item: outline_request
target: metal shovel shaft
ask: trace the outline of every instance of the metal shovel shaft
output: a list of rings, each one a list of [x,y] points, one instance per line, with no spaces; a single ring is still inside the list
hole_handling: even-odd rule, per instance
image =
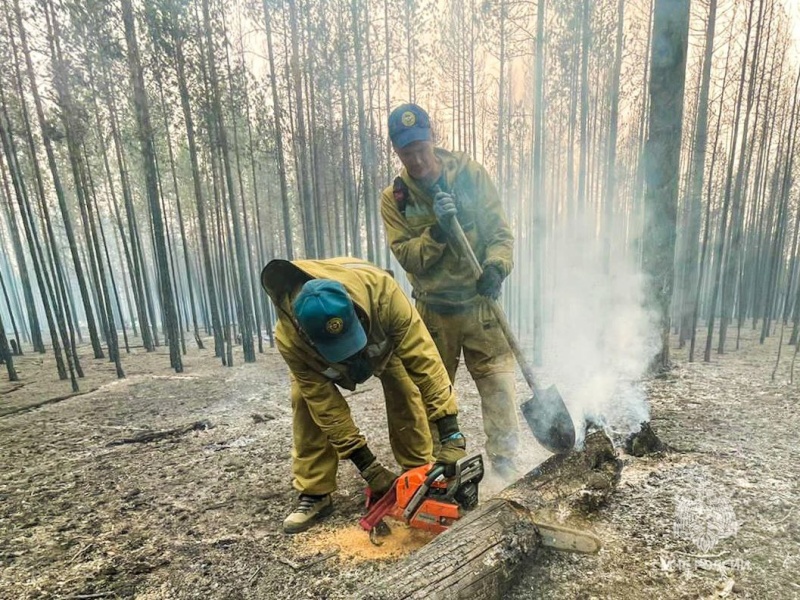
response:
[[[540,389],[537,383],[532,369],[528,363],[514,334],[511,330],[510,325],[502,308],[497,300],[486,298],[499,324],[501,329],[511,348],[527,383],[535,395],[539,393]],[[467,257],[476,279],[481,277],[483,270],[458,220],[453,216],[450,230],[455,236],[459,246]]]
[[[554,453],[565,453],[571,450],[575,442],[574,426],[562,398],[554,385],[544,391],[538,386],[533,370],[527,361],[502,308],[496,299],[486,298],[513,353],[527,383],[533,394],[533,398],[523,404],[523,414],[538,442]],[[463,253],[467,258],[476,279],[481,277],[483,270],[456,216],[451,219],[450,230]]]

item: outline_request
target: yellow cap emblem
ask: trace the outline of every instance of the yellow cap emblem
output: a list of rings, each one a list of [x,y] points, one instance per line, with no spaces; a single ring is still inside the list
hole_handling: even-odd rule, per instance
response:
[[[402,115],[401,120],[404,126],[409,127],[413,126],[416,122],[416,115],[411,111],[405,111]]]
[[[342,319],[338,317],[334,317],[327,321],[325,327],[326,331],[330,334],[338,334],[342,333],[344,323]]]

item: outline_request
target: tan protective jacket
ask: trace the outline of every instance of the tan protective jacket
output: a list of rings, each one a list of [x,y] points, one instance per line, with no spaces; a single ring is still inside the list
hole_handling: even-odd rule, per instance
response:
[[[429,421],[435,421],[446,415],[454,415],[458,412],[454,391],[435,344],[416,310],[390,274],[369,262],[352,258],[336,258],[324,260],[271,261],[261,272],[262,285],[275,305],[279,318],[276,330],[277,345],[299,387],[313,417],[341,458],[347,458],[355,450],[365,445],[366,441],[352,419],[348,405],[336,385],[349,390],[355,389],[355,383],[349,378],[345,365],[329,363],[316,351],[296,324],[291,304],[303,283],[314,278],[330,279],[342,283],[352,299],[367,334],[367,353],[375,375],[379,376],[392,354],[399,358],[412,381],[419,388]]]
[[[430,229],[436,222],[433,206],[434,191],[425,189],[403,169],[400,176],[409,190],[406,198],[395,198],[394,186],[387,187],[382,193],[381,212],[391,249],[400,264],[408,273],[416,298],[432,304],[462,304],[478,301],[474,277],[467,258],[460,255],[453,242],[438,243],[431,235]],[[459,219],[472,248],[483,267],[493,264],[499,267],[504,276],[508,276],[513,266],[513,235],[509,227],[496,189],[485,169],[464,153],[447,151],[436,147],[435,153],[442,163],[446,191],[455,195],[459,209]]]

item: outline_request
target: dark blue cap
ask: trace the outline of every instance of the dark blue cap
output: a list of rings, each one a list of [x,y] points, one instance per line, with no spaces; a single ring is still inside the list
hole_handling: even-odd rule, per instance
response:
[[[293,303],[294,313],[299,324],[322,356],[330,362],[339,363],[360,351],[366,346],[367,338],[364,329],[358,319],[351,298],[341,283],[326,279],[314,279],[305,283]]]
[[[432,135],[429,117],[425,110],[415,104],[403,104],[394,109],[389,117],[389,134],[393,145],[398,148],[402,148],[415,141],[432,141]]]

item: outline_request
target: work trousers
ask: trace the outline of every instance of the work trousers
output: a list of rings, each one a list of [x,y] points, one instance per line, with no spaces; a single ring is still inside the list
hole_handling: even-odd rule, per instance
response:
[[[420,392],[407,373],[402,363],[396,356],[392,356],[380,376],[385,398],[390,444],[397,463],[405,470],[433,462],[432,443],[427,416]],[[302,493],[320,495],[331,493],[336,489],[336,479],[339,461],[338,454],[314,420],[296,382],[293,379],[291,390],[293,413],[293,486]]]
[[[519,423],[517,413],[514,370],[515,361],[509,345],[488,303],[482,301],[465,307],[457,312],[448,314],[438,311],[418,300],[416,306],[435,342],[451,381],[453,383],[462,351],[466,366],[476,384],[480,395],[484,429],[487,437],[486,451],[491,461],[500,458],[513,458],[518,445]]]

